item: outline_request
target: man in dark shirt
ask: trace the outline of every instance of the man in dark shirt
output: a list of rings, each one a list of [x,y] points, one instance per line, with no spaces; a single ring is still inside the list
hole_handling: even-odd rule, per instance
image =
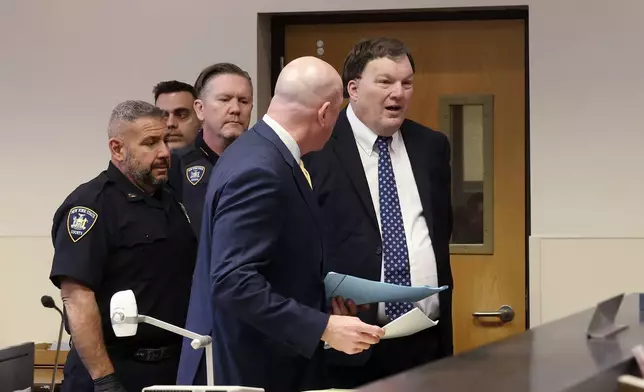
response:
[[[197,97],[195,101],[195,109],[199,120],[203,122],[203,128],[199,131],[193,144],[181,149],[173,151],[170,178],[170,185],[174,188],[187,209],[196,235],[199,237],[204,199],[211,171],[218,158],[228,146],[248,128],[253,104],[253,91],[252,82],[249,75],[236,65],[228,63],[218,63],[205,68],[198,77],[195,83],[195,90]]]
[[[204,201],[211,171],[220,155],[249,127],[253,98],[253,86],[249,75],[236,65],[228,63],[218,63],[205,68],[198,77],[195,83],[195,90],[198,98],[195,102],[195,108],[200,120],[203,120],[203,128],[197,135],[194,145],[173,152],[170,176],[170,184],[180,196],[188,211],[196,237],[200,238]],[[205,385],[205,357],[202,350],[193,350],[188,339],[184,339],[177,379],[177,384]],[[196,333],[209,334],[211,330],[211,321],[203,312],[210,307],[210,298],[195,294],[191,297],[186,328]],[[199,292],[199,281],[192,289],[194,293]]]
[[[115,292],[131,289],[135,293],[139,312],[182,327],[185,323],[197,243],[184,208],[177,200],[166,183],[170,164],[170,154],[167,144],[166,112],[150,104],[139,101],[127,101],[116,106],[112,113],[108,130],[111,159],[107,169],[91,180],[79,186],[69,195],[55,213],[52,230],[52,239],[55,250],[50,279],[61,291],[73,344],[65,366],[63,392],[126,391],[133,392],[154,384],[173,384],[176,375],[180,351],[181,337],[149,325],[141,324],[135,337],[116,338],[110,323],[110,299]]]

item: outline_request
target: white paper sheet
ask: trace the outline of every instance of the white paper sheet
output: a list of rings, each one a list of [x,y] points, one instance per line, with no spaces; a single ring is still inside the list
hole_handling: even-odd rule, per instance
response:
[[[438,324],[438,321],[433,321],[428,317],[418,308],[414,308],[414,309],[406,313],[400,317],[384,326],[385,334],[381,339],[390,339],[408,336],[434,326]]]

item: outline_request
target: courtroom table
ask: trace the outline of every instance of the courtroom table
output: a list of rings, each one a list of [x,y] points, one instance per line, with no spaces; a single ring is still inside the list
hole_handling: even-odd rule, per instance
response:
[[[644,344],[644,317],[641,309],[644,305],[644,294],[630,294],[625,296],[616,319],[616,324],[627,324],[628,328],[605,340],[588,340],[585,334],[595,308],[589,309],[555,321],[541,325],[509,338],[420,367],[362,387],[357,391],[374,392],[413,392],[430,391],[434,392],[483,391],[503,392],[508,391],[538,392],[579,391],[618,391],[617,377],[622,374],[641,375],[630,350],[637,345]]]
[[[51,350],[51,344],[47,343],[35,343],[34,370],[34,387],[39,388],[45,387],[48,391],[51,386],[52,376],[54,371],[55,359],[55,350]],[[64,377],[64,367],[69,351],[67,350],[62,350],[59,355],[58,362],[59,364],[56,375],[56,385],[55,389],[59,388]]]
[[[52,377],[53,371],[53,367],[52,369],[44,368],[34,368],[34,386],[51,386]],[[64,377],[64,370],[59,368],[57,371],[56,380],[55,378],[56,385],[60,385]]]

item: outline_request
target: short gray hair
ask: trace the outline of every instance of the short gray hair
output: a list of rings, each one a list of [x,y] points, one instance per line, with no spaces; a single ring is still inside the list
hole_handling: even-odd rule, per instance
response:
[[[121,131],[119,126],[122,122],[131,123],[141,118],[153,118],[164,119],[169,114],[164,110],[147,102],[138,100],[129,100],[120,103],[114,108],[111,114],[109,123],[108,132],[109,137],[117,137]]]

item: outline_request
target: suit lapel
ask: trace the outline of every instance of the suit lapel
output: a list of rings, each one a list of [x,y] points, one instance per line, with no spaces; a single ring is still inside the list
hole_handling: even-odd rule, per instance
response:
[[[430,235],[433,239],[434,232],[432,210],[431,185],[431,169],[429,153],[426,143],[421,140],[423,135],[419,134],[419,130],[409,127],[406,121],[401,125],[401,132],[407,152],[422,206],[423,212]]]
[[[321,212],[319,208],[319,205],[309,184],[300,167],[297,164],[293,166],[293,175],[300,192],[305,200],[315,218],[316,222],[318,225],[322,218]]]
[[[260,120],[254,127],[256,131],[270,142],[277,148],[288,165],[291,166],[293,176],[301,194],[314,217],[314,218],[319,229],[322,217],[317,200],[316,200],[307,180],[298,164],[292,154],[276,133],[265,122]]]
[[[371,222],[378,232],[379,228],[373,203],[362,162],[360,158],[353,132],[347,117],[345,107],[341,112],[337,121],[335,134],[334,147],[334,151],[341,163],[341,167],[345,170],[369,217]]]

